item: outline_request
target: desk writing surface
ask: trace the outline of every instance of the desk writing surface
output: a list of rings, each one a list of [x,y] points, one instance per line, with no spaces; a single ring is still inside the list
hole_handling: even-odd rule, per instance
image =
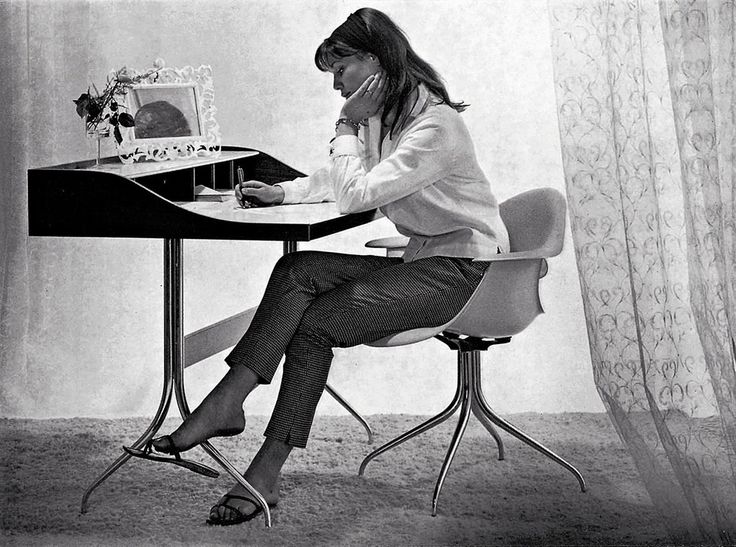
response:
[[[367,223],[378,217],[375,210],[345,215],[338,212],[334,203],[287,205],[273,207],[241,209],[233,199],[223,202],[194,202],[194,187],[203,179],[215,186],[220,183],[231,189],[236,168],[243,167],[249,177],[271,184],[291,179],[302,174],[264,153],[250,149],[230,147],[216,157],[206,157],[184,160],[123,165],[118,162],[107,162],[98,167],[87,161],[50,167],[28,169],[28,196],[29,236],[202,239],[296,241],[308,241]]]
[[[175,202],[179,206],[188,211],[201,215],[229,222],[248,224],[299,224],[312,225],[327,221],[341,216],[334,202],[329,202],[309,204],[292,204],[263,207],[242,208],[238,204],[234,196],[225,201],[219,202],[196,201],[192,202]]]

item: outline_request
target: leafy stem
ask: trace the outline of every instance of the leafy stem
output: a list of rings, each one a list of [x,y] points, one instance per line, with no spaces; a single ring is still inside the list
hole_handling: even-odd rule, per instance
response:
[[[118,144],[122,143],[122,134],[119,127],[133,127],[135,123],[134,118],[127,112],[121,110],[127,110],[125,103],[117,100],[124,97],[132,86],[157,72],[159,68],[151,69],[145,73],[134,76],[129,75],[127,69],[124,67],[114,73],[112,77],[108,76],[106,86],[101,94],[93,82],[93,91],[88,87],[87,92],[80,95],[78,99],[74,100],[77,114],[85,121],[86,131],[97,131],[101,123],[106,122],[113,126],[115,138]]]

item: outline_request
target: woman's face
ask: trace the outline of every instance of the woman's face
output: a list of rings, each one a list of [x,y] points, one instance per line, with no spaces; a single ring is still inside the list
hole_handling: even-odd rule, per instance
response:
[[[333,74],[333,88],[341,93],[342,98],[346,98],[356,91],[370,75],[377,73],[380,68],[380,64],[377,59],[367,56],[352,55],[345,57],[337,58],[330,67],[329,72]]]

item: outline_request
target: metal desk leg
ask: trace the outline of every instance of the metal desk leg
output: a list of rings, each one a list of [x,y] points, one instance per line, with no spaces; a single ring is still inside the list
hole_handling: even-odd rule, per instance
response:
[[[344,408],[362,425],[366,432],[368,437],[368,444],[373,444],[373,433],[371,427],[363,417],[338,393],[327,383],[324,390],[329,394]],[[287,254],[298,250],[298,242],[293,240],[288,240],[283,242],[283,254]]]
[[[184,382],[184,341],[183,318],[183,252],[181,239],[165,239],[164,258],[165,279],[164,287],[167,312],[165,316],[166,341],[165,346],[165,354],[170,367],[173,372],[173,387],[177,404],[181,417],[185,420],[191,414],[186,397]],[[213,447],[208,440],[201,444],[203,449],[241,485],[246,489],[263,510],[266,527],[271,527],[271,514],[267,503],[260,493],[246,481],[240,472],[217,450]]]
[[[283,255],[287,254],[298,251],[298,242],[293,240],[287,240],[283,242]]]
[[[166,238],[164,243],[164,369],[163,390],[159,406],[155,415],[147,429],[132,446],[141,449],[158,431],[166,418],[172,399],[172,391],[176,396],[177,404],[182,418],[186,419],[190,414],[184,388],[183,284],[182,265],[182,240]],[[268,505],[259,492],[250,485],[226,458],[221,455],[208,441],[202,444],[204,450],[245,488],[262,507],[266,526],[271,527],[271,517]],[[95,480],[85,493],[82,500],[81,512],[86,513],[90,494],[127,461],[131,456],[124,452]]]
[[[140,449],[158,432],[166,417],[171,403],[174,380],[174,360],[172,350],[172,333],[171,328],[174,323],[172,315],[176,310],[171,307],[172,297],[171,291],[172,285],[172,276],[181,276],[176,271],[175,266],[171,264],[171,249],[170,240],[164,240],[164,269],[163,273],[164,279],[164,356],[163,389],[159,405],[155,415],[147,429],[131,446]],[[81,512],[86,514],[88,505],[88,500],[93,491],[99,486],[127,461],[131,456],[124,451],[92,484],[85,493],[82,499]],[[178,240],[180,250],[182,240]]]

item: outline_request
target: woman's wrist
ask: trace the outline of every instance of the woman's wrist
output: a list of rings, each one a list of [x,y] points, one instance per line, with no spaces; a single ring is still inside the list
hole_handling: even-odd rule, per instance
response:
[[[337,136],[344,135],[357,135],[360,128],[360,123],[356,122],[345,116],[341,116],[335,123],[335,132]]]
[[[360,120],[355,118],[360,117],[354,112],[350,111],[354,109],[347,108],[343,105],[339,113],[338,118],[346,118],[358,124]]]

